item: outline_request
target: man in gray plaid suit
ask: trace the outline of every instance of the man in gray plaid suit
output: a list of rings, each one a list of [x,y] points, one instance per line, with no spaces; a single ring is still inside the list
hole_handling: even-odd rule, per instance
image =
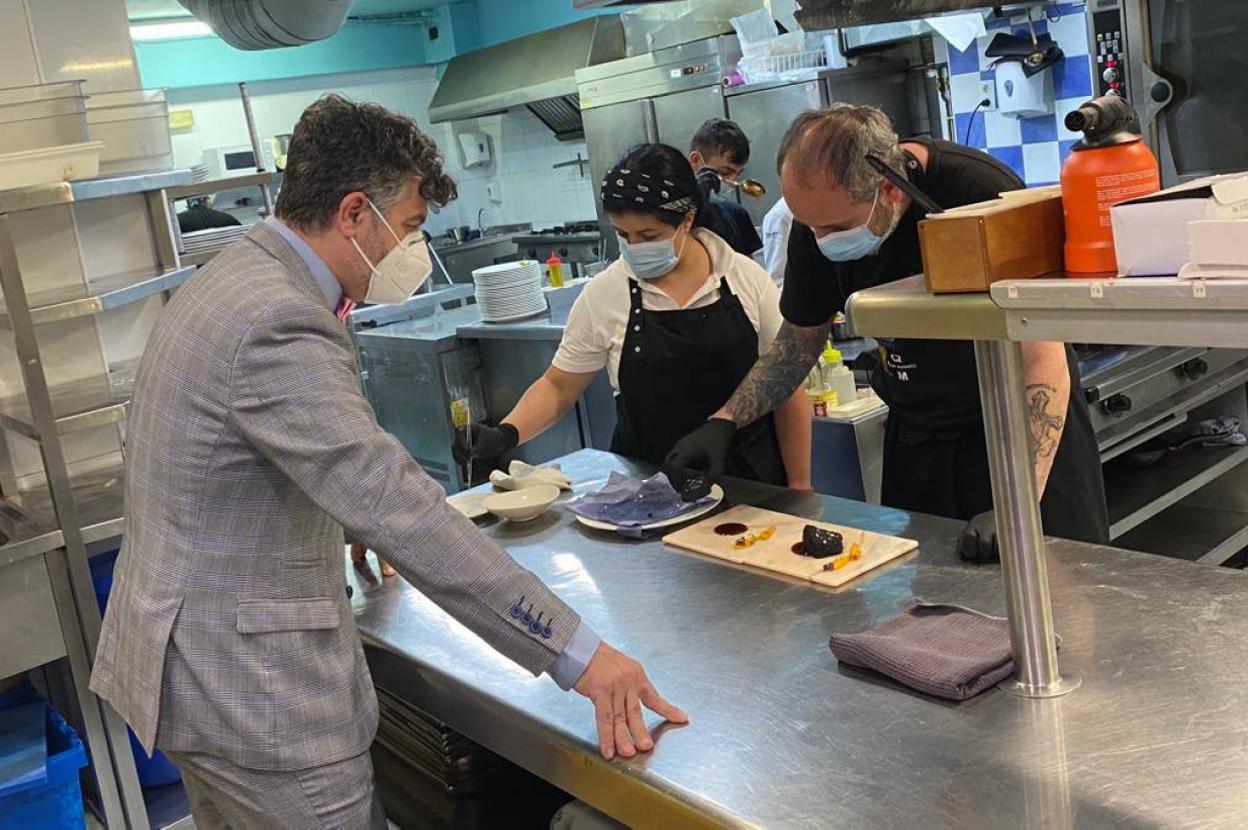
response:
[[[640,706],[682,723],[686,716],[659,696],[639,664],[609,647],[542,583],[446,504],[443,492],[379,424],[361,394],[354,352],[337,310],[355,300],[397,302],[409,295],[429,273],[421,227],[429,209],[457,196],[434,145],[408,117],[328,95],[306,109],[294,131],[275,217],[253,229],[180,288],[151,338],[138,373],[129,428],[125,535],[91,686],[118,709],[148,749],[159,745],[182,770],[197,827],[384,828],[368,753],[377,723],[376,700],[345,591],[343,528],[391,562],[406,579],[515,663],[592,698],[602,752],[608,759],[653,747]]]

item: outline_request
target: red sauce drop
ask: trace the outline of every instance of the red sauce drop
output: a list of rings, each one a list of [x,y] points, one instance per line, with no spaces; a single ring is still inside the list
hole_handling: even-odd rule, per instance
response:
[[[747,525],[739,523],[725,523],[719,525],[714,528],[714,533],[721,536],[736,536],[745,533],[748,529]]]
[[[791,552],[800,556],[810,556],[811,554],[807,550],[803,542],[799,541],[791,547]]]

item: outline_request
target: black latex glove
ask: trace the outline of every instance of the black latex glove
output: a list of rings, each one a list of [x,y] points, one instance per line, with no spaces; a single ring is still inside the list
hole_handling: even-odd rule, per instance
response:
[[[466,464],[470,456],[474,458],[492,460],[515,448],[519,442],[518,430],[512,424],[504,423],[496,427],[480,424],[472,424],[469,436],[469,429],[456,429],[452,450],[454,459],[460,464]]]
[[[696,180],[702,195],[704,201],[709,201],[712,193],[719,193],[722,186],[721,178],[715,169],[710,167],[702,167],[695,175]]]
[[[1001,561],[997,539],[997,529],[994,511],[989,510],[972,518],[963,529],[958,545],[959,556],[964,561],[976,563],[992,563]]]
[[[707,496],[713,483],[722,477],[730,444],[737,430],[734,422],[720,418],[712,418],[677,442],[664,460],[663,469],[669,480],[685,501],[693,501]]]

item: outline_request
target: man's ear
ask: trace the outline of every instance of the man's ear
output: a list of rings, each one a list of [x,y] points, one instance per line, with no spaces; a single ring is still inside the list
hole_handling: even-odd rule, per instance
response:
[[[335,218],[339,229],[345,237],[354,237],[359,233],[366,214],[370,212],[367,198],[363,192],[356,191],[347,194],[340,202],[337,214]]]
[[[883,179],[881,194],[884,200],[890,204],[895,205],[901,202],[906,198],[906,194],[895,184],[891,180]]]

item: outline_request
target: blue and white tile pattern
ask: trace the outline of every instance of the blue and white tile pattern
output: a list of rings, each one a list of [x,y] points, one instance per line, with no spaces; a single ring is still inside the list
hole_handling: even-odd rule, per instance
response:
[[[1084,2],[1063,2],[1044,8],[1045,19],[1035,21],[1036,34],[1048,32],[1062,48],[1065,58],[1051,69],[1054,94],[1054,113],[1019,120],[983,110],[971,117],[981,97],[981,84],[993,81],[992,60],[983,54],[995,35],[1005,29],[1027,37],[1027,27],[1007,19],[987,21],[988,33],[962,52],[947,44],[955,125],[958,132],[956,140],[987,151],[1012,167],[1030,187],[1057,183],[1061,166],[1079,135],[1065,130],[1063,121],[1066,114],[1090,98],[1093,92],[1087,33],[1087,22]]]

